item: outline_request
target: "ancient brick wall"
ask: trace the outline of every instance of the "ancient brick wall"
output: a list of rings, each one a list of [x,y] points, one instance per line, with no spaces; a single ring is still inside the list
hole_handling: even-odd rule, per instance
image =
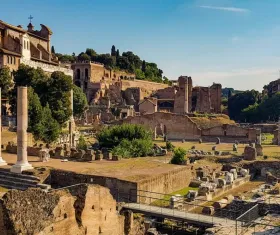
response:
[[[248,140],[255,141],[260,132],[258,129],[248,128],[244,128],[236,125],[232,125],[224,124],[225,125],[210,128],[202,130],[202,136],[205,137],[214,137],[214,138],[218,137],[223,138],[223,140],[233,140]],[[216,139],[210,138],[210,139],[205,138],[206,140],[211,141],[215,140]]]
[[[151,199],[147,197],[159,198],[163,197],[159,194],[152,194],[148,192],[143,192],[146,191],[155,192],[164,194],[168,194],[186,187],[188,187],[189,184],[192,178],[192,172],[189,166],[180,166],[179,169],[174,170],[151,178],[140,181],[137,185],[138,193],[138,194],[142,196],[143,197],[138,197],[138,201],[142,202],[143,203],[149,203],[155,200],[156,199]]]
[[[145,100],[141,103],[140,102],[139,109],[140,114],[144,114],[153,113],[157,112],[157,106],[156,102],[158,101],[155,101],[155,104],[147,99]]]
[[[83,235],[96,235],[100,234],[109,235],[113,234],[120,235],[124,235],[124,217],[118,214],[116,210],[116,203],[113,199],[108,189],[97,185],[82,185],[72,187],[68,190],[59,190],[49,193],[44,192],[40,189],[29,189],[25,191],[21,191],[13,190],[4,195],[0,205],[0,221],[1,235],[31,234],[36,235],[42,234],[47,235],[64,235],[68,234]]]
[[[211,111],[211,107],[210,92],[210,88],[206,87],[196,87],[194,88],[193,89],[193,97],[195,97],[196,101],[196,103],[193,109],[195,111],[205,113],[210,113]]]
[[[181,139],[190,140],[195,140],[201,137],[201,131],[193,121],[191,121],[189,117],[185,115],[181,115],[172,113],[165,113],[157,112],[153,114],[148,114],[140,116],[130,117],[122,121],[126,123],[139,124],[144,125],[152,131],[155,132],[156,127],[161,125],[165,127],[166,131],[166,135],[168,139],[177,140],[183,140]]]
[[[221,113],[221,102],[222,92],[222,88],[221,84],[213,84],[210,88],[210,96],[212,112],[217,113]]]
[[[137,87],[142,88],[148,91],[149,94],[152,94],[152,92],[168,87],[168,85],[167,84],[151,82],[147,81],[139,80],[122,80],[121,83],[122,90],[126,90],[128,88],[133,88]]]
[[[126,181],[111,177],[92,175],[79,174],[72,172],[68,171],[56,170],[51,170],[51,171],[50,175],[48,184],[49,183],[55,187],[64,187],[80,183],[95,184],[109,188],[115,199],[117,199],[119,192],[119,195],[126,195],[126,196],[130,194],[131,190],[136,190],[137,188],[137,184],[136,182]]]
[[[191,110],[192,102],[192,81],[191,77],[181,76],[180,78],[179,76],[178,82],[179,86],[177,91],[175,95],[174,108],[174,113],[183,114],[185,113],[185,102],[187,102],[188,106],[188,112],[192,111]]]
[[[156,97],[159,99],[175,99],[176,89],[174,86],[173,87],[169,87],[162,89],[158,90],[156,93]]]

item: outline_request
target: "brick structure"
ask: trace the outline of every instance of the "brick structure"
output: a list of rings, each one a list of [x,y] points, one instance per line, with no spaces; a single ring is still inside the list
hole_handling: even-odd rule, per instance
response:
[[[268,96],[271,96],[278,92],[280,92],[280,79],[273,81],[268,84],[267,89]]]
[[[22,28],[22,26],[14,26],[0,20],[0,68],[4,66],[8,66],[11,71],[16,71],[21,63],[28,65],[35,68],[40,67],[46,72],[51,73],[55,71],[61,71],[68,75],[73,76],[73,72],[69,67],[65,66],[60,66],[59,62],[55,55],[51,53],[51,38],[52,32],[50,28],[42,24],[40,30],[34,30],[34,26],[30,22],[27,27],[27,30]]]
[[[176,84],[173,81],[173,86],[158,90],[154,96],[158,98],[158,110],[165,110],[167,111],[181,114],[193,112],[206,113],[221,113],[221,91],[222,89],[221,84],[214,84],[209,87],[203,87],[199,86],[193,87],[192,84],[192,78],[187,76],[180,76]]]

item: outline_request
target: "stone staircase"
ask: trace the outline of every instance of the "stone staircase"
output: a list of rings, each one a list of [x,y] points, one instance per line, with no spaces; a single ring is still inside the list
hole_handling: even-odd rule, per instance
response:
[[[45,184],[41,184],[39,178],[35,176],[22,174],[13,173],[8,171],[2,171],[1,169],[0,174],[0,186],[8,189],[12,189],[25,190],[30,187],[34,187],[40,188],[47,191],[51,188],[50,185]]]

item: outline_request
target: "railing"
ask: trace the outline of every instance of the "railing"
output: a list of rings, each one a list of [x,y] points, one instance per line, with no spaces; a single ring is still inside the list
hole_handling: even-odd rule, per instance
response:
[[[256,220],[258,217],[259,219],[259,204],[256,204],[250,209],[241,215],[236,219],[236,234],[238,234],[238,226],[238,221],[241,225],[241,233],[239,233],[239,234],[243,234],[247,231],[248,231],[250,224]]]

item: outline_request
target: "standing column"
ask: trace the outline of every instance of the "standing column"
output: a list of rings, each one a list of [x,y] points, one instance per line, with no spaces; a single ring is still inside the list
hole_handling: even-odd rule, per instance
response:
[[[1,87],[0,90],[0,166],[8,165],[7,164],[5,160],[3,160],[2,155],[2,146],[1,148],[2,142],[2,135],[1,137],[2,131],[2,109],[1,96],[2,98],[1,93]]]
[[[71,91],[71,112],[72,112],[69,122],[69,141],[70,147],[74,147],[73,136],[73,135],[75,128],[75,123],[73,115],[73,88]]]
[[[184,102],[184,112],[185,114],[189,112],[189,108],[188,105],[189,101],[188,96],[189,96],[188,92],[189,90],[188,77],[186,77],[185,84],[185,95],[184,99],[185,97]]]
[[[34,169],[33,168],[28,162],[27,155],[27,141],[28,113],[28,104],[27,87],[18,87],[17,90],[17,160],[16,164],[12,166],[11,171],[11,172],[20,173],[24,170]]]

